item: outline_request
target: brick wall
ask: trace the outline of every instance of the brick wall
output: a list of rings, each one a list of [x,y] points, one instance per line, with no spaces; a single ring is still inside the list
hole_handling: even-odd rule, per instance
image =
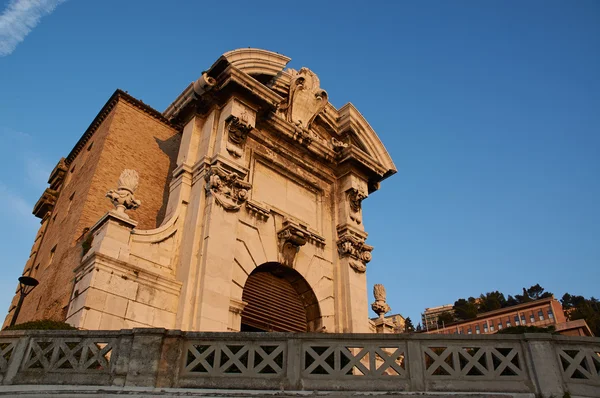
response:
[[[91,227],[105,213],[114,207],[105,196],[107,190],[116,188],[120,173],[127,168],[135,169],[140,175],[139,186],[135,196],[143,202],[139,209],[129,212],[131,217],[138,222],[138,229],[149,229],[157,227],[163,220],[166,208],[171,173],[175,164],[181,136],[175,129],[122,98],[118,98],[117,102],[79,153],[71,162],[56,204],[49,219],[47,230],[43,236],[31,275],[39,280],[40,284],[25,300],[17,323],[40,319],[65,320],[73,283],[73,270],[80,262],[82,255],[82,239],[86,229]],[[19,298],[15,296],[11,309]],[[10,314],[4,324],[10,321]]]

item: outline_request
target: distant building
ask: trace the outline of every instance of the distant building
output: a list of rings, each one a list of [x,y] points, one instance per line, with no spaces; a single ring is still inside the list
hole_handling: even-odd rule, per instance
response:
[[[439,316],[443,313],[450,312],[454,312],[452,304],[446,304],[441,306],[426,308],[424,312],[420,315],[422,316],[421,321],[423,330],[430,330],[437,329],[442,326],[440,322],[438,322]]]
[[[393,332],[398,333],[403,333],[405,326],[405,317],[399,314],[392,314],[394,315],[385,316],[384,320],[388,321],[387,323],[393,326]],[[376,332],[376,327],[375,322],[380,318],[371,318],[370,323],[370,329],[372,332]]]
[[[544,327],[553,326],[560,334],[574,336],[594,336],[584,320],[569,321],[567,320],[560,302],[552,297],[550,297],[479,314],[476,319],[454,323],[443,327],[430,327],[428,332],[426,329],[423,333],[432,334],[493,334],[504,328],[522,325]]]

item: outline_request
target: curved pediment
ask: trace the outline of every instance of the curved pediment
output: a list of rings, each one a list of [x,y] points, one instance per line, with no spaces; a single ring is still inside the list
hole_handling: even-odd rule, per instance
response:
[[[190,85],[164,113],[170,119],[175,118],[180,111],[202,98],[207,109],[214,98],[215,90],[220,91],[230,84],[235,85],[235,90],[243,90],[260,103],[263,108],[262,117],[269,120],[275,128],[321,158],[340,163],[348,161],[356,161],[374,173],[372,181],[376,182],[397,172],[391,157],[375,132],[358,110],[350,102],[337,110],[328,100],[328,93],[321,88],[318,76],[308,68],[303,67],[298,70],[285,68],[290,58],[274,52],[255,48],[243,48],[224,53],[213,65],[194,85]],[[202,89],[195,89],[196,85]]]
[[[338,110],[338,132],[341,134],[352,132],[363,148],[360,148],[372,157],[386,169],[385,177],[398,172],[388,152],[376,133],[360,112],[356,108],[352,103],[347,103]]]
[[[262,75],[275,76],[280,73],[291,59],[281,54],[257,48],[243,48],[227,52],[222,55],[230,64],[241,71],[251,75]]]

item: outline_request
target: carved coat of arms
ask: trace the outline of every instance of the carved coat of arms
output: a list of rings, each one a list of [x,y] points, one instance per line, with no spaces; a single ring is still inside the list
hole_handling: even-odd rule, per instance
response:
[[[320,88],[320,82],[316,74],[315,74],[307,68],[302,68],[297,72],[292,70],[292,77],[290,83],[290,89],[287,103],[280,107],[280,110],[284,111],[286,116],[286,120],[302,130],[308,130],[316,117],[325,107],[328,102],[328,96],[326,91]]]

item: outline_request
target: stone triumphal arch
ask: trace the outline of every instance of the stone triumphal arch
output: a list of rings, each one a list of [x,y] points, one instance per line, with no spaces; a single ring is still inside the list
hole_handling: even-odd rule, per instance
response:
[[[96,166],[87,201],[96,201],[92,211],[102,206],[108,211],[110,203],[91,192],[107,192],[116,209],[106,213],[75,242],[83,248],[83,256],[74,260],[75,281],[66,306],[66,321],[83,329],[114,329],[151,326],[185,330],[218,331],[261,330],[294,331],[369,332],[366,271],[373,247],[367,244],[361,202],[378,189],[381,181],[396,172],[393,162],[374,130],[350,102],[336,110],[315,73],[308,68],[286,69],[289,57],[259,49],[239,49],[224,54],[197,80],[188,86],[162,114],[118,90],[102,112],[94,131],[85,134],[65,163],[65,169],[76,162],[88,152],[119,150],[119,145],[90,148],[94,134],[107,134],[106,142],[122,133],[122,142],[132,139],[133,124],[121,133],[116,126],[121,108],[131,107],[158,126],[165,126],[165,138],[147,138],[141,130],[125,156],[105,167]],[[145,142],[165,152],[169,142],[178,144],[163,178],[158,164],[143,154]],[[140,228],[137,220],[159,219],[156,229]],[[103,175],[121,175],[108,183],[98,182]],[[164,188],[156,183],[146,183],[145,178],[165,182]],[[59,209],[66,196],[60,195],[55,205]],[[164,206],[160,209],[160,197],[164,190]],[[111,126],[101,130],[112,116]]]

